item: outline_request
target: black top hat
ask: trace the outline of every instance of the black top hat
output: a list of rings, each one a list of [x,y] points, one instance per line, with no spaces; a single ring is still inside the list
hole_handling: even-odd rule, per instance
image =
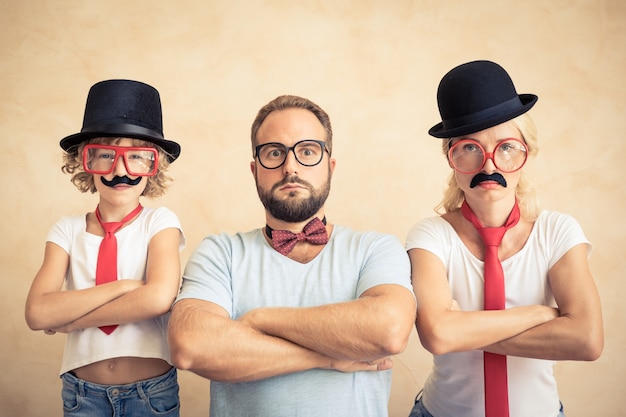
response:
[[[167,152],[169,161],[173,162],[180,154],[181,149],[178,143],[165,139],[163,135],[161,102],[158,91],[151,86],[141,82],[128,80],[105,80],[92,85],[87,98],[82,128],[80,133],[68,136],[60,141],[61,148],[66,151],[88,139],[99,137],[123,137],[146,140],[159,146]]]
[[[518,94],[508,73],[499,65],[493,62],[483,60],[466,63],[454,68],[443,77],[439,85],[437,93],[437,100],[442,122],[432,127],[428,133],[436,138],[447,138],[456,137],[473,133],[498,125],[514,118],[528,111],[536,102],[538,98],[535,94]]]

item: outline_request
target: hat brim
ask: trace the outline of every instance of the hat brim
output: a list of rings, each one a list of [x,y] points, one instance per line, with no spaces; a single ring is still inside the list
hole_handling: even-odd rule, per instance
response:
[[[441,122],[432,127],[428,132],[432,136],[444,139],[462,136],[478,132],[500,124],[510,120],[525,113],[531,109],[537,101],[538,96],[531,94],[520,94],[519,97],[522,105],[516,109],[489,119],[481,120],[462,126],[446,130],[444,129],[443,122]]]
[[[78,145],[82,142],[93,138],[102,137],[120,137],[144,140],[155,144],[162,148],[167,154],[167,158],[170,163],[177,159],[180,155],[181,149],[180,145],[176,142],[165,139],[159,136],[156,132],[153,135],[148,129],[139,129],[136,125],[131,129],[125,128],[102,131],[94,131],[80,132],[63,138],[60,142],[61,148],[67,152],[72,148]],[[140,131],[145,130],[145,132]]]

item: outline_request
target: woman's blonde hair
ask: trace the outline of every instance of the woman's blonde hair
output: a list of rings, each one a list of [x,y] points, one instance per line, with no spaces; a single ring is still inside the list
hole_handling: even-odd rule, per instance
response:
[[[72,175],[71,182],[82,192],[89,192],[94,193],[97,191],[95,186],[93,174],[85,172],[83,168],[82,157],[82,153],[85,146],[90,143],[113,145],[120,142],[122,138],[116,137],[100,137],[87,140],[74,147],[63,155],[63,160],[64,164],[61,169],[64,173]],[[164,150],[160,147],[151,142],[138,139],[132,139],[133,146],[146,147],[152,147],[157,149],[159,154],[158,163],[158,169],[156,175],[147,177],[147,184],[141,196],[150,198],[155,198],[164,194],[169,186],[172,180],[166,173],[170,163]]]
[[[522,217],[530,221],[534,221],[538,217],[540,210],[539,204],[535,188],[533,186],[522,171],[520,174],[520,179],[515,191]],[[538,145],[537,130],[534,122],[527,112],[505,123],[511,123],[520,133],[527,146],[529,158],[538,154]],[[435,207],[435,211],[440,214],[446,213],[459,209],[464,199],[464,194],[457,184],[454,170],[450,176],[448,183],[448,187],[444,194],[442,201]],[[443,140],[442,147],[444,155],[447,157],[451,144],[451,139]]]

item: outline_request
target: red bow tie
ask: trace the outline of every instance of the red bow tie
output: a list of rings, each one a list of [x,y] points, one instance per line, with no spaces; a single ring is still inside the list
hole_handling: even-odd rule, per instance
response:
[[[315,245],[322,245],[328,243],[328,237],[325,224],[317,217],[312,220],[304,227],[303,232],[295,233],[285,230],[273,230],[267,226],[268,234],[272,240],[273,247],[279,252],[284,255],[288,255],[299,241],[307,241]]]

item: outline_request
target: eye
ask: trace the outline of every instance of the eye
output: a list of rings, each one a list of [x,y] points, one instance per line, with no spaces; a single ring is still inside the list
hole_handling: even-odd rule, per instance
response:
[[[525,146],[521,143],[517,141],[511,141],[513,140],[509,141],[503,142],[498,145],[498,151],[505,153],[518,152],[526,152]]]
[[[261,156],[265,159],[281,159],[284,154],[285,153],[284,148],[274,145],[267,145],[269,146],[264,146],[261,150]]]
[[[473,142],[467,142],[462,145],[463,152],[464,151],[469,153],[480,152],[481,152],[481,148],[475,143]]]
[[[500,150],[504,152],[510,152],[510,151],[515,149],[515,145],[512,143],[504,142],[506,143],[502,143],[499,147]]]
[[[108,152],[104,151],[97,154],[96,153],[96,158],[103,160],[113,160],[115,156],[115,153],[113,152]]]
[[[317,156],[319,153],[319,147],[316,148],[311,146],[307,146],[309,147],[304,147],[298,150],[299,154],[306,157]]]

